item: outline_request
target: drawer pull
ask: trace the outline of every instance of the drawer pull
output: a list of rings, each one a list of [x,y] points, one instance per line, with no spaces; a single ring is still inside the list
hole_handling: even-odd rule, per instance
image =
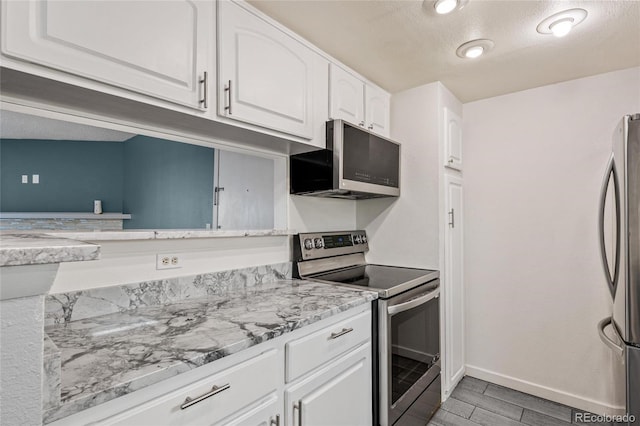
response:
[[[224,391],[230,388],[230,384],[226,384],[219,387],[214,385],[209,392],[202,395],[198,397],[193,399],[187,396],[184,402],[180,407],[181,409],[185,409],[191,406],[208,398]]]
[[[349,333],[353,331],[355,329],[351,328],[343,328],[342,331],[335,333],[331,333],[331,334],[328,339],[329,340],[335,339],[339,337]]]
[[[276,426],[280,426],[280,416],[278,413],[275,417],[275,421],[272,417],[270,420],[270,425]]]

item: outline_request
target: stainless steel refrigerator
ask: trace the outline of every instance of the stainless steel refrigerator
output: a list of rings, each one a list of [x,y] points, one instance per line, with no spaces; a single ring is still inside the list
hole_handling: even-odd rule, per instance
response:
[[[614,132],[613,145],[602,187],[599,226],[600,243],[606,282],[610,292],[612,304],[612,317],[603,319],[598,325],[598,331],[603,342],[615,352],[618,365],[623,371],[616,386],[620,394],[625,395],[626,413],[640,420],[640,114],[624,116]]]

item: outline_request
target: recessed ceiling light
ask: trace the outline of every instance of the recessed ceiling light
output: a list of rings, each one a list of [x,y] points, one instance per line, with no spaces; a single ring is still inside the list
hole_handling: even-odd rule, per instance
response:
[[[468,2],[468,0],[437,0],[434,4],[435,11],[439,14],[446,14],[450,13],[455,10],[459,10],[463,8]]]
[[[581,23],[587,17],[587,10],[576,8],[563,11],[550,16],[541,22],[537,27],[537,32],[544,34],[552,34],[557,37],[565,37],[572,29],[572,28]]]
[[[477,39],[465,43],[458,47],[456,51],[458,57],[471,59],[476,58],[482,55],[490,50],[494,47],[494,41],[487,39]]]

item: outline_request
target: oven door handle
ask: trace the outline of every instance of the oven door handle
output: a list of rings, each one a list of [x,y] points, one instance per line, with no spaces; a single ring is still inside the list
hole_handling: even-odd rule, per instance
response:
[[[424,295],[415,298],[403,303],[396,305],[390,306],[386,309],[389,315],[394,315],[414,308],[418,306],[426,303],[435,298],[438,298],[441,290],[437,289]]]

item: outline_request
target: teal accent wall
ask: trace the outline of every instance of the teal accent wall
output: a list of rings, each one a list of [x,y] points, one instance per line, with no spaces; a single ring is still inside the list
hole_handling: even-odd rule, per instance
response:
[[[132,219],[124,221],[124,229],[175,228],[205,228],[206,224],[212,224],[213,193],[214,149],[139,135],[126,141],[124,145],[124,213],[132,213]]]
[[[123,162],[124,144],[119,142],[28,140],[0,139],[0,212],[93,212],[93,200],[102,199],[103,212],[122,212],[123,204]],[[40,184],[32,184],[32,174],[39,174]],[[21,184],[21,177],[24,173],[29,176],[29,184]]]

